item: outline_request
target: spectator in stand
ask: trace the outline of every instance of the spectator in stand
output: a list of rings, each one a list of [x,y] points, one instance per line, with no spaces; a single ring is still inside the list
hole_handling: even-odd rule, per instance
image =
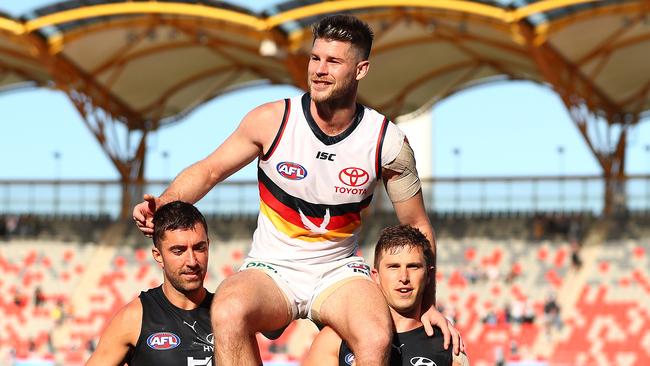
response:
[[[524,311],[524,303],[520,300],[516,299],[513,303],[512,305],[510,315],[511,313],[511,319],[512,323],[519,324],[523,323]]]
[[[532,300],[528,299],[525,303],[524,310],[523,319],[523,323],[526,324],[533,324],[535,319],[535,313],[533,305]]]
[[[494,350],[495,358],[495,366],[505,366],[505,359],[503,349],[501,346],[497,346]]]
[[[575,240],[571,242],[571,258],[572,268],[577,271],[581,269],[582,265],[582,260],[580,256],[580,253],[581,245]]]
[[[547,336],[550,336],[552,328],[554,327],[559,331],[562,327],[562,323],[560,315],[560,308],[553,293],[549,293],[546,300],[543,308],[544,312],[544,320]]]
[[[33,296],[34,305],[36,308],[40,307],[45,301],[45,297],[40,286],[36,288],[34,292],[34,298]]]

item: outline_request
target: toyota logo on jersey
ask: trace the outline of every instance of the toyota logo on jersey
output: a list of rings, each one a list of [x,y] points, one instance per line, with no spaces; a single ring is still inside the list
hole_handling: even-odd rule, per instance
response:
[[[181,342],[180,338],[176,334],[168,332],[159,332],[150,335],[147,339],[147,345],[151,348],[155,350],[167,350],[175,348],[179,346]]]
[[[304,179],[307,175],[307,170],[301,165],[296,163],[290,162],[281,162],[276,166],[277,172],[285,178],[292,180],[299,180]]]
[[[369,179],[369,174],[364,170],[360,168],[353,167],[349,167],[340,171],[339,176],[339,180],[344,184],[351,187],[358,187],[364,185]]]

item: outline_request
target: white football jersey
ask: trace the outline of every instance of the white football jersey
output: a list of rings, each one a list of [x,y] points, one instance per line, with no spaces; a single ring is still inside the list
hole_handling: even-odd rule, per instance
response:
[[[395,159],[403,144],[404,135],[398,127],[374,110],[358,104],[352,125],[338,136],[327,136],[317,125],[310,113],[310,94],[300,96],[285,100],[285,111],[280,129],[268,151],[258,162],[258,174],[260,197],[260,211],[257,228],[254,234],[250,257],[256,258],[303,261],[307,263],[321,263],[348,257],[356,253],[358,246],[357,239],[360,229],[362,213],[370,204],[375,187],[381,178],[381,166]]]

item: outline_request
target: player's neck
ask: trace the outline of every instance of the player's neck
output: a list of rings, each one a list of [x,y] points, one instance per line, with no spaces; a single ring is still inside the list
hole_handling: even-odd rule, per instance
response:
[[[314,120],[320,129],[327,135],[334,136],[339,134],[347,129],[353,122],[356,111],[356,100],[353,96],[352,98],[342,98],[338,100],[330,102],[323,102],[317,103],[312,100],[310,104],[310,112]]]
[[[396,332],[401,333],[409,331],[417,328],[423,325],[420,320],[421,312],[418,310],[414,310],[413,312],[406,314],[401,314],[390,307],[391,317],[392,317]]]
[[[204,287],[198,289],[187,293],[183,293],[174,288],[169,281],[165,281],[162,286],[163,293],[170,303],[179,308],[185,310],[191,310],[195,309],[202,303],[205,298],[207,291]]]

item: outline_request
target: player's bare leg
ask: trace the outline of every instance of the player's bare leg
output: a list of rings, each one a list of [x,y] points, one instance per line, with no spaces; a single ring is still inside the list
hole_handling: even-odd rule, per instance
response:
[[[349,345],[355,356],[355,366],[388,366],[393,327],[388,305],[377,285],[366,279],[360,278],[351,280],[334,291],[323,303],[319,312],[320,320],[334,329]]]
[[[255,332],[266,332],[279,329],[287,325],[291,320],[290,308],[285,296],[272,279],[260,270],[251,269],[237,273],[223,281],[217,290],[211,308],[211,315],[214,338],[216,364],[220,366],[257,366],[262,364],[258,346],[255,336]]]

